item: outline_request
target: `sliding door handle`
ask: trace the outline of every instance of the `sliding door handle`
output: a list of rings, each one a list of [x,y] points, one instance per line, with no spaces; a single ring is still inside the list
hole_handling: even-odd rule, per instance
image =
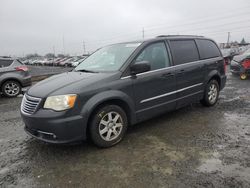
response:
[[[183,69],[177,72],[179,73],[176,74],[182,74],[186,71]]]
[[[162,74],[161,77],[166,78],[174,76],[174,74],[170,72],[168,73]]]

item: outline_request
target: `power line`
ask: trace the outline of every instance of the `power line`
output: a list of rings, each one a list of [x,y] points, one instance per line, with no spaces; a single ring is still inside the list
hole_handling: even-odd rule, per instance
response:
[[[191,22],[197,22],[201,21],[201,22],[209,20],[220,19],[220,20],[226,18],[224,19],[228,19],[229,16],[240,17],[238,16],[249,14],[249,10],[250,6],[246,6],[242,7],[234,7],[234,9],[226,10],[226,11],[231,13],[227,14],[229,13],[223,15],[221,13],[219,17],[218,16],[210,17],[206,19],[204,19],[204,18],[193,21]],[[153,25],[147,27],[146,25],[146,28],[155,27],[162,25],[166,25],[166,22],[163,22],[165,23],[155,25],[151,26]],[[234,11],[236,10],[240,10],[240,12],[238,13]],[[242,11],[242,10],[246,9],[246,12]],[[222,15],[222,17],[220,16]],[[238,14],[235,14],[236,13]]]
[[[217,28],[215,29],[226,28],[223,26],[228,26],[226,25],[233,26],[235,24],[239,24],[239,22],[230,22],[232,23],[228,23],[217,25],[209,26],[207,27],[195,28],[184,30],[168,30],[168,32],[177,32],[181,33],[194,31],[196,32],[200,30],[204,30],[211,29],[213,27]],[[232,30],[236,27],[228,27],[227,30]],[[237,26],[236,29],[239,28],[246,28],[246,26],[242,27],[243,26]],[[245,21],[250,21],[250,20],[242,20]],[[151,32],[149,31],[149,33],[153,33]],[[221,31],[220,29],[219,31]],[[206,33],[208,33],[207,31]]]
[[[212,19],[203,19],[197,22],[198,21],[193,21],[183,24],[168,26],[162,26],[157,28],[151,27],[144,28],[144,33],[146,29],[146,31],[157,30],[160,28],[176,28],[186,26],[196,25],[202,23],[206,21],[206,23],[208,22],[221,20],[221,19],[225,20],[230,19],[230,20],[233,18],[229,17],[230,15],[235,17],[239,17],[243,15],[249,15],[249,11],[247,12],[242,14],[242,12],[240,13],[235,13],[226,15],[228,16],[220,17],[215,17]],[[130,32],[132,33],[121,34],[108,38],[107,38],[101,40],[91,41],[92,43],[96,42],[96,43],[110,40],[118,38],[125,36],[130,36],[136,34],[138,34],[138,32]]]

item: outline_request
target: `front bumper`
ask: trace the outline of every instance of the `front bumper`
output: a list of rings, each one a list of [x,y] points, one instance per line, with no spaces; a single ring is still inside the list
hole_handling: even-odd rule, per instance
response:
[[[86,127],[84,122],[85,122],[83,117],[79,115],[67,117],[66,116],[64,112],[56,112],[49,110],[45,110],[41,109],[34,114],[33,115],[29,115],[23,114],[21,111],[21,115],[25,125],[25,131],[31,136],[43,141],[51,143],[68,143],[80,140],[82,140],[86,139]]]

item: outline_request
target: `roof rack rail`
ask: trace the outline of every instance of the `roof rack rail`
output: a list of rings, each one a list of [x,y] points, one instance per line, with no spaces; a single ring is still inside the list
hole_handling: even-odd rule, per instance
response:
[[[160,35],[155,38],[169,37],[203,37],[205,36],[191,35]]]

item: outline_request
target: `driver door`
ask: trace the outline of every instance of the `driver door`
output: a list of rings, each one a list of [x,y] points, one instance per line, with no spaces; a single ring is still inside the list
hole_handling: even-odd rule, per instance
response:
[[[144,48],[139,54],[133,62],[136,63],[143,61],[148,61],[151,66],[151,70],[147,72],[141,73],[136,75],[133,80],[133,88],[135,99],[136,112],[138,121],[144,120],[159,114],[166,111],[174,109],[176,106],[176,96],[175,92],[176,88],[175,72],[174,67],[171,66],[169,55],[166,48],[166,44],[163,42],[159,42],[148,45]]]

